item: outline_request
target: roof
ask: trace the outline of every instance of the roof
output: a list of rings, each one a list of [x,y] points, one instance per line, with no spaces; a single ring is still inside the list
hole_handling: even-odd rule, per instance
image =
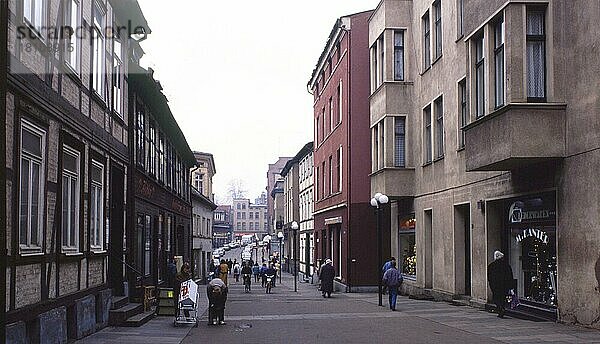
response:
[[[192,199],[195,199],[206,205],[208,205],[211,210],[213,210],[217,209],[217,205],[208,198],[201,193],[200,192],[200,191],[193,186],[190,187],[191,191]]]
[[[312,141],[305,144],[305,145],[296,155],[295,157],[289,160],[281,171],[281,176],[286,176],[293,166],[295,164],[299,163],[302,158],[308,154],[308,153],[313,151],[314,144]]]
[[[213,154],[204,152],[194,151],[193,153],[195,157],[198,162],[203,158],[207,158],[209,160],[210,166],[211,164],[213,174],[216,174],[216,167]]]
[[[189,166],[196,166],[196,159],[189,146],[186,139],[172,113],[168,104],[168,100],[162,91],[162,87],[159,82],[154,79],[153,75],[154,71],[151,69],[147,70],[135,63],[129,63],[129,85],[130,89],[136,91],[143,100],[145,104],[151,108],[153,116],[172,143],[177,147],[181,157]]]
[[[120,21],[122,25],[128,25],[130,30],[134,33],[136,28],[142,28],[146,34],[150,34],[152,32],[137,0],[109,0],[110,3],[114,10],[117,17]]]

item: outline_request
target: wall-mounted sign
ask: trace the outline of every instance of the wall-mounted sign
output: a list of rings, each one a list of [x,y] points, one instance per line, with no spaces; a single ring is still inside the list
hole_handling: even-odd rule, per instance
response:
[[[556,206],[554,193],[538,196],[532,196],[528,198],[521,198],[516,200],[514,199],[509,202],[507,212],[509,224],[534,223],[537,222],[551,222],[555,221],[556,215]]]
[[[531,237],[536,238],[540,241],[545,244],[548,244],[549,240],[548,236],[546,232],[542,230],[534,228],[529,228],[525,229],[522,229],[524,230],[520,233],[516,235],[516,241],[519,243],[523,241],[524,239],[529,238]]]
[[[325,219],[325,225],[341,224],[342,222],[342,218],[343,217],[340,216],[336,217]]]

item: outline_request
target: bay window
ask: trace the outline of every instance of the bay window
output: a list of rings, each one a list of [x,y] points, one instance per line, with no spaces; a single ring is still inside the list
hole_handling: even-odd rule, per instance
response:
[[[527,77],[527,96],[529,101],[544,101],[546,96],[545,89],[546,85],[545,74],[545,23],[544,12],[540,10],[528,10],[526,20],[526,43]]]

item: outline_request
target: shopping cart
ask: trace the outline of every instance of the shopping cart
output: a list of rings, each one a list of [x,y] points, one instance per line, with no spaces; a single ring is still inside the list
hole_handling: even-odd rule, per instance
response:
[[[181,283],[181,284],[178,302],[178,308],[175,315],[174,324],[175,327],[185,324],[193,324],[196,328],[198,325],[198,314],[197,310],[198,304],[198,285],[191,279]]]

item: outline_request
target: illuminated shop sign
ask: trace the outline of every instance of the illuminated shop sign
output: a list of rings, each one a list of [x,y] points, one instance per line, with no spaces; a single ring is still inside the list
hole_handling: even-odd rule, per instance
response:
[[[514,201],[510,203],[508,210],[508,220],[510,224],[517,224],[530,222],[553,221],[556,216],[555,205],[553,197],[535,197],[527,199]]]
[[[534,228],[526,228],[528,229],[524,229],[521,233],[516,235],[516,241],[519,243],[523,241],[524,239],[532,237],[536,238],[546,245],[549,241],[548,236],[546,232],[542,230]]]

